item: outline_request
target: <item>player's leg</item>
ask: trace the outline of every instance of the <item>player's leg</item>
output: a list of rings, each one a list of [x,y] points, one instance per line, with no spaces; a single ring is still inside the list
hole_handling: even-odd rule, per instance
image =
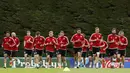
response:
[[[97,69],[99,67],[100,57],[100,48],[95,48],[95,52],[96,54],[95,58],[95,62],[94,62]]]
[[[96,62],[96,49],[97,48],[93,47],[93,51],[91,52],[93,52],[93,56],[94,66],[95,68]]]
[[[89,68],[92,68],[93,59],[93,55],[92,51],[89,51],[89,56],[88,54],[89,62]]]
[[[38,57],[40,66],[44,65],[43,64],[42,55],[43,55],[43,51],[41,50],[39,50],[39,59]]]
[[[4,50],[4,68],[8,67],[7,66],[7,57],[8,55],[6,50]]]
[[[124,67],[125,57],[125,50],[121,50],[121,55],[120,53],[121,57],[120,59],[121,63],[120,68],[123,68]]]
[[[114,68],[115,63],[117,59],[117,49],[112,49],[111,52],[111,59],[112,65],[111,63],[111,68]]]
[[[57,53],[57,58],[58,64],[58,68],[61,68],[61,50],[58,50]]]
[[[82,52],[82,56],[83,62],[84,67],[85,67],[86,59],[85,60],[86,56],[86,52]]]
[[[28,63],[28,50],[25,50],[24,53],[24,58],[25,64],[25,68],[27,68],[27,63],[28,65],[27,61]]]
[[[65,68],[66,66],[67,68],[66,56],[65,58],[66,54],[66,50],[62,50],[61,54],[62,62],[62,67],[64,63]]]
[[[29,62],[30,66],[31,66],[32,54],[32,50],[29,50],[28,54]]]
[[[117,59],[117,61],[120,65],[120,69],[121,67],[121,52],[122,51],[118,50]]]
[[[32,50],[25,50],[24,54],[25,62],[25,68],[30,67],[31,66],[31,62]]]
[[[103,68],[103,65],[104,67],[106,63],[104,57],[105,59],[105,53],[100,53],[101,62],[102,66],[101,68]]]
[[[50,52],[50,57],[49,64],[51,68],[53,66],[51,65],[52,63],[52,59],[54,52]]]
[[[78,52],[77,48],[74,48],[74,60],[75,68],[76,68],[78,55],[77,52]]]
[[[47,57],[46,55],[46,60],[47,64],[46,62],[46,68],[50,67],[49,66],[49,60],[50,56],[48,50],[46,53]]]
[[[13,59],[12,55],[13,51],[7,51],[8,53],[8,57],[10,61],[9,60],[9,65],[12,66],[13,64],[12,58]]]
[[[16,51],[12,51],[12,68],[16,68]]]
[[[39,68],[39,55],[37,50],[35,50],[34,55],[35,67],[38,68]]]
[[[50,66],[51,57],[50,56],[51,54],[48,50],[46,53],[47,57],[46,58],[47,63],[46,64],[46,68],[49,68]]]
[[[80,63],[81,59],[81,53],[82,55],[81,50],[83,49],[79,48],[78,49],[78,64],[77,68],[79,68]]]

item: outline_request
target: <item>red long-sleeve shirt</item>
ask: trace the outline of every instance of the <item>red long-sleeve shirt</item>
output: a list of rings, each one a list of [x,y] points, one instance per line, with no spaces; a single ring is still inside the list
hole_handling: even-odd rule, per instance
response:
[[[31,36],[25,36],[24,39],[24,48],[28,50],[33,50],[34,48],[33,44],[34,42],[34,38]]]
[[[79,34],[77,33],[73,35],[71,39],[72,44],[73,42],[74,48],[82,48],[82,46],[84,43],[85,38],[84,38],[83,34]]]
[[[12,48],[15,44],[15,42],[12,37],[5,37],[3,38],[2,47],[5,49],[3,50],[7,50],[12,51]]]
[[[61,36],[57,38],[58,45],[58,49],[65,50],[67,49],[67,46],[69,43],[67,36]]]
[[[118,49],[121,50],[125,50],[127,47],[128,43],[128,39],[124,36],[119,36],[119,44]],[[122,44],[121,45],[121,43],[122,43]]]
[[[87,52],[88,46],[89,48],[89,43],[87,39],[85,39],[85,43],[83,47],[82,48],[82,52]]]
[[[117,49],[118,48],[118,43],[119,43],[119,36],[115,34],[109,34],[107,40],[108,40],[108,44],[109,44],[109,49]],[[111,42],[111,41],[114,41],[114,42]],[[111,42],[111,43],[110,42]]]
[[[53,52],[55,51],[56,43],[57,43],[57,39],[54,37],[47,37],[45,41],[46,49],[46,51]]]
[[[106,51],[107,47],[108,49],[108,45],[106,41],[103,41],[101,44],[102,46],[100,50],[100,53],[104,53],[105,55]]]
[[[101,46],[101,42],[102,36],[100,33],[93,33],[90,38],[89,40],[92,42],[93,42],[93,47],[100,47]]]
[[[18,51],[18,48],[20,44],[20,41],[18,37],[12,37],[15,43],[15,44],[12,48],[13,51]]]
[[[42,36],[38,36],[34,38],[34,46],[36,50],[43,50],[45,43],[45,38]]]

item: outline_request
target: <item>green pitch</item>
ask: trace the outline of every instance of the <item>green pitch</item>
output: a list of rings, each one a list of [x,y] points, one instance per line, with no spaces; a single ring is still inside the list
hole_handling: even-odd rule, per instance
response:
[[[86,68],[76,69],[70,69],[70,71],[68,72],[64,72],[63,69],[46,69],[42,68],[38,69],[32,69],[18,68],[14,69],[8,68],[6,69],[0,68],[0,73],[130,73],[130,69],[90,69]]]

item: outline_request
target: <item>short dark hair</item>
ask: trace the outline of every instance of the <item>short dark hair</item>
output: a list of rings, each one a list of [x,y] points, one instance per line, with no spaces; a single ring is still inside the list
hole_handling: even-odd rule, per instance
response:
[[[31,33],[31,31],[29,30],[26,31]]]
[[[112,32],[114,30],[116,30],[116,28],[112,28]]]
[[[81,30],[81,28],[77,28],[77,30]]]
[[[52,29],[50,32],[49,30],[49,33],[53,33]]]
[[[61,29],[60,33],[64,33],[63,29],[62,31]]]
[[[40,32],[38,31],[37,30],[36,35],[40,35]]]
[[[8,31],[4,32],[7,33],[11,33]]]

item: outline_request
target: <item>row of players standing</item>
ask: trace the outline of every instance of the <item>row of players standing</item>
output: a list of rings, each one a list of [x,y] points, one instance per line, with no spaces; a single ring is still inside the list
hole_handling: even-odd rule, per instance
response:
[[[92,66],[92,62],[94,59],[94,64],[96,65],[98,60],[100,60],[100,52],[103,58],[106,53],[106,52],[107,47],[109,51],[109,55],[112,59],[114,55],[117,54],[117,50],[118,50],[118,54],[120,54],[120,55],[119,59],[124,60],[122,61],[123,63],[121,64],[124,64],[124,62],[125,51],[128,44],[128,40],[127,39],[124,35],[124,32],[122,31],[119,32],[119,35],[116,34],[116,30],[114,27],[112,30],[112,34],[108,35],[107,43],[104,39],[103,41],[103,35],[98,31],[100,31],[98,27],[95,28],[95,33],[92,34],[89,40],[89,42],[86,38],[85,40],[85,36],[86,35],[82,34],[81,29],[77,29],[77,33],[73,35],[70,41],[72,42],[74,49],[73,48],[74,52],[75,63],[78,65],[75,67],[79,68],[80,62],[82,56],[84,59],[84,66],[85,64],[85,60],[86,54],[88,51],[90,58],[90,67]],[[39,62],[43,61],[42,60],[42,56],[44,45],[46,48],[47,62],[46,66],[47,68],[51,66],[51,63],[53,55],[55,52],[56,50],[57,56],[58,66],[61,68],[62,65],[60,64],[64,63],[66,66],[66,60],[65,55],[69,41],[67,37],[68,36],[65,36],[63,31],[61,31],[57,39],[53,35],[53,31],[49,31],[49,36],[45,39],[42,35],[41,37],[40,32],[36,32],[36,36],[33,38],[30,31],[27,31],[27,35],[24,38],[24,44],[25,52],[24,50],[25,63],[28,63],[27,62],[29,57],[29,63],[31,63],[31,60],[32,52],[35,51],[34,53],[35,63],[36,67],[39,67]],[[17,61],[16,54],[18,50],[19,44],[20,46],[20,42],[18,38],[17,36],[16,38],[16,33],[14,32],[11,33],[12,37],[10,37],[10,33],[8,32],[6,32],[6,35],[3,40],[2,46],[4,49],[4,66],[6,69],[6,59],[8,56],[11,60],[12,61],[9,61],[13,63],[14,68],[15,67],[14,63],[12,62],[16,61]],[[25,66],[26,68],[27,64]],[[108,47],[109,45],[109,49]]]

